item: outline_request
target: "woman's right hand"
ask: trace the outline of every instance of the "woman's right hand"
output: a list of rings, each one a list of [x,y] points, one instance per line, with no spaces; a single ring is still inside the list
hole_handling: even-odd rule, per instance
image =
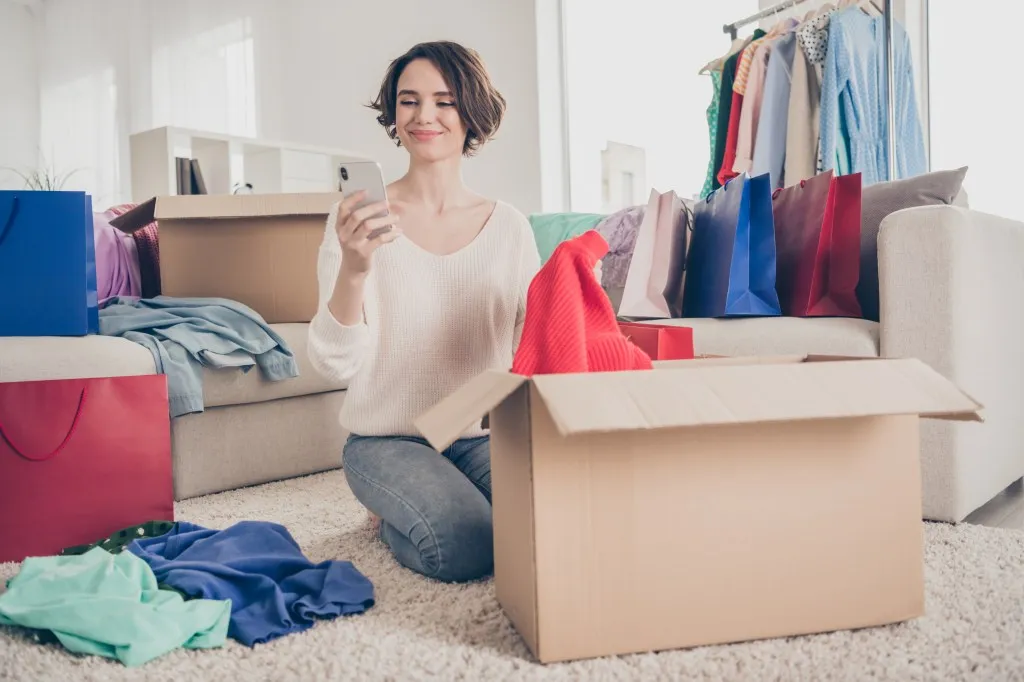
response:
[[[375,218],[370,217],[389,209],[388,202],[378,202],[358,208],[353,208],[365,197],[366,191],[359,191],[344,199],[340,204],[336,224],[336,229],[342,252],[342,269],[350,275],[365,275],[370,269],[373,252],[382,245],[390,243],[399,237],[402,231],[396,226],[398,215],[391,214]],[[388,226],[394,226],[389,230],[370,239],[370,234],[375,230]]]

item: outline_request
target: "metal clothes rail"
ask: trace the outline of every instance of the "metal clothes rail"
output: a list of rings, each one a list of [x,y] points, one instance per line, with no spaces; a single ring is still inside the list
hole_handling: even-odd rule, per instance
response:
[[[885,67],[886,93],[885,102],[887,118],[887,151],[889,180],[897,180],[896,145],[895,93],[893,32],[894,20],[892,8],[892,0],[884,0],[884,7],[882,13],[884,17]],[[748,17],[724,26],[722,30],[735,40],[737,36],[737,29],[809,1],[807,0],[785,0]]]

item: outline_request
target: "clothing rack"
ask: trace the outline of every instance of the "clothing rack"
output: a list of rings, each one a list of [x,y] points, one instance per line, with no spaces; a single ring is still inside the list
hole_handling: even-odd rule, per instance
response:
[[[892,8],[892,0],[884,0],[882,12],[884,19],[885,64],[886,96],[888,166],[889,180],[897,180],[896,145],[895,93],[893,32],[894,20]],[[755,14],[730,24],[724,25],[723,29],[734,41],[737,37],[737,29],[801,4],[809,0],[784,0]]]

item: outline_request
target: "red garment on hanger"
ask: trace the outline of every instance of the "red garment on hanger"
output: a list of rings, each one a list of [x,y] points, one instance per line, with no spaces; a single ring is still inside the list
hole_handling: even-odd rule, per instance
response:
[[[595,230],[591,230],[579,236],[561,243],[531,282],[527,295],[526,316],[521,340],[513,361],[512,372],[525,376],[540,374],[635,370],[652,368],[651,358],[625,337],[620,330],[611,302],[594,274],[596,264],[609,250],[608,242]]]
[[[732,98],[726,139],[722,163],[717,172],[717,180],[722,185],[737,175],[732,169],[735,162],[738,140],[739,122],[744,96],[734,91],[731,91]],[[741,59],[736,60],[737,71]]]

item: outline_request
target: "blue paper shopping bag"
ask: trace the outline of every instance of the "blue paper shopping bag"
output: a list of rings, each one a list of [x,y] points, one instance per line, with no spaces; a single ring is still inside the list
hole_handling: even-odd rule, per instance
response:
[[[683,293],[683,317],[779,316],[781,310],[776,288],[776,254],[770,176],[766,174],[750,177],[744,172],[695,204],[694,225],[689,248],[686,267],[687,276]]]
[[[0,191],[0,336],[82,336],[99,332],[95,250],[91,196],[83,192],[65,191]]]

